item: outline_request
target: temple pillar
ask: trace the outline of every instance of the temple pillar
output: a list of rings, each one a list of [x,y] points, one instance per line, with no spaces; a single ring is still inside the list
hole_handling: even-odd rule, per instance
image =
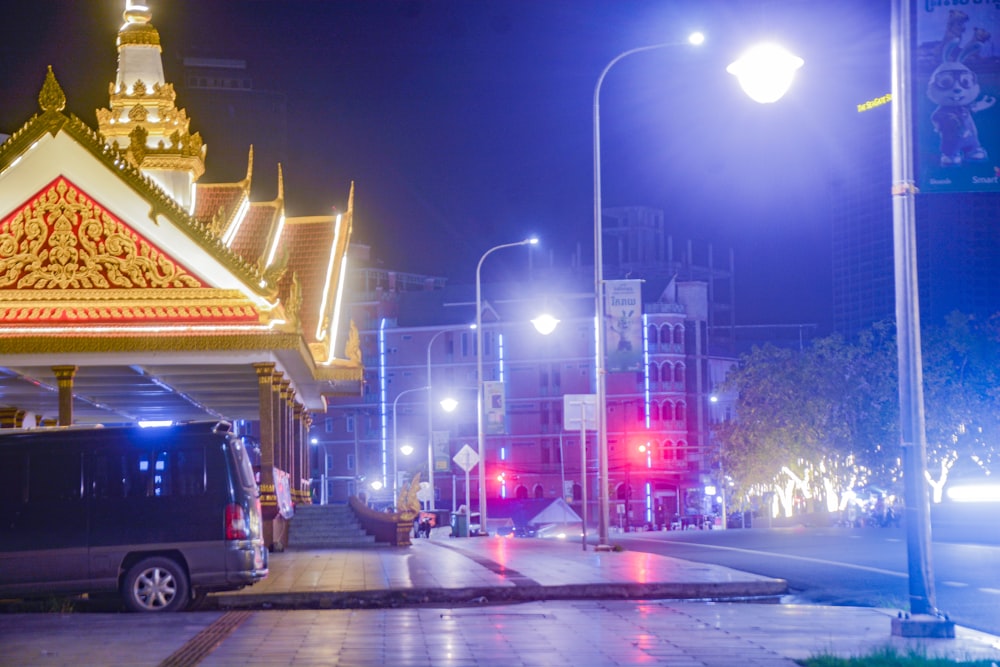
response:
[[[61,426],[69,426],[73,424],[73,381],[78,368],[74,365],[52,366],[57,381],[58,391],[58,424]]]
[[[264,524],[263,529],[265,545],[270,548],[274,541],[274,519],[277,514],[277,498],[274,485],[274,404],[272,387],[275,363],[253,363],[258,379],[260,447],[261,452],[260,471],[260,498]]]

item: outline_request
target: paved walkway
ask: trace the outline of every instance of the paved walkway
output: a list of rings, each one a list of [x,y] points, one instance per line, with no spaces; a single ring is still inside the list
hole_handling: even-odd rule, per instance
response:
[[[269,579],[241,592],[210,595],[210,611],[159,616],[97,613],[0,615],[0,665],[351,665],[442,665],[451,666],[516,665],[760,665],[792,667],[794,660],[820,654],[857,655],[888,646],[959,659],[1000,660],[1000,637],[958,627],[955,639],[905,639],[891,636],[893,612],[886,610],[705,600],[781,595],[785,582],[714,566],[636,552],[596,552],[555,540],[479,538],[459,540],[438,536],[407,547],[273,553]]]

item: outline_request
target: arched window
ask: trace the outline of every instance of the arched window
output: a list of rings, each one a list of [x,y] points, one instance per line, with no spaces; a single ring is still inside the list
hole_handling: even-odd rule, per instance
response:
[[[516,487],[515,495],[517,499],[528,499],[528,491],[526,487],[522,485]]]
[[[673,342],[675,345],[682,346],[684,339],[684,326],[676,326],[673,331]]]
[[[662,448],[662,459],[667,461],[675,459],[675,453],[674,446],[672,441],[668,439],[663,443]]]
[[[669,363],[663,363],[661,370],[661,375],[663,383],[668,383],[672,381],[672,365]]]
[[[535,499],[544,499],[544,487],[540,484],[536,484],[534,488],[533,494]]]
[[[674,419],[674,415],[673,404],[669,401],[665,401],[662,406],[661,416],[663,421],[671,421]]]
[[[665,348],[670,344],[672,336],[672,327],[666,324],[661,327],[660,332],[660,338]]]
[[[649,363],[649,379],[651,383],[655,383],[659,382],[659,366],[655,363]]]
[[[582,486],[577,483],[573,483],[572,495],[573,501],[578,502],[582,500]]]
[[[659,405],[655,402],[650,402],[650,419],[655,422],[655,421],[659,421],[660,416],[659,413]]]
[[[648,341],[651,347],[655,348],[658,344],[658,329],[656,325],[650,324],[647,329]]]
[[[677,460],[686,460],[686,442],[682,440],[677,442],[676,457]]]
[[[675,383],[683,385],[685,380],[685,368],[682,364],[678,364],[674,370],[674,381]]]
[[[675,416],[676,420],[681,421],[685,420],[685,407],[686,407],[684,402],[677,402],[675,410]]]

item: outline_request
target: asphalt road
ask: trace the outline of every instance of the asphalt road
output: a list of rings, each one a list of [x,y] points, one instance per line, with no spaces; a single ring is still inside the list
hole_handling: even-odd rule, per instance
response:
[[[657,553],[699,562],[712,563],[789,581],[792,601],[838,605],[887,607],[905,610],[909,609],[908,572],[905,531],[900,528],[812,528],[799,526],[788,528],[759,528],[718,531],[690,531],[614,534],[613,541],[631,549]],[[961,625],[1000,635],[1000,531],[997,527],[1000,506],[981,515],[976,521],[938,521],[932,531],[931,561],[935,584],[937,607]]]

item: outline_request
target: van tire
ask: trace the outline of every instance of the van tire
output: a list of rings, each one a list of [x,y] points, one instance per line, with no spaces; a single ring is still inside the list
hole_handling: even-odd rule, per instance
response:
[[[163,557],[151,557],[139,561],[128,570],[124,579],[122,591],[125,605],[130,611],[141,612],[166,612],[183,610],[189,602],[189,584],[186,572],[176,561]]]

